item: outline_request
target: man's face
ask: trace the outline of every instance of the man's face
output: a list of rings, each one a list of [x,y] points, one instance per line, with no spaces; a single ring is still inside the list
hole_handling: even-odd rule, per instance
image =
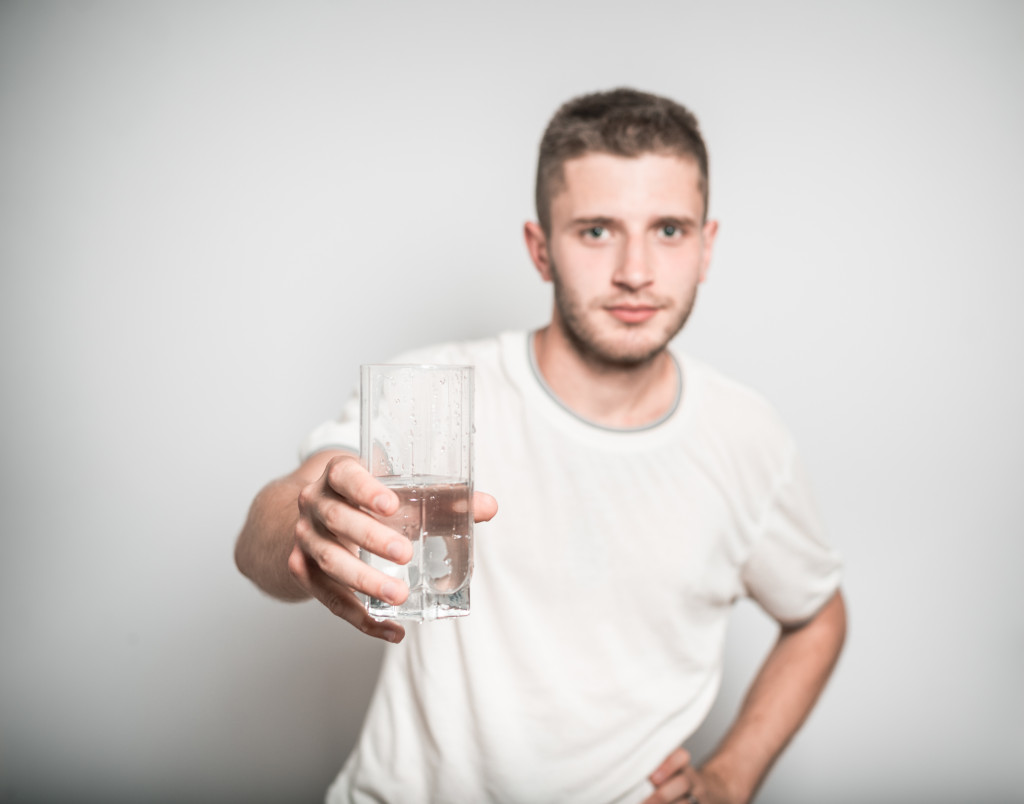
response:
[[[607,365],[627,366],[645,363],[660,353],[685,322],[693,305],[697,287],[706,275],[717,225],[713,222],[702,223],[704,213],[698,166],[692,159],[649,153],[636,158],[590,153],[564,163],[564,188],[550,200],[550,234],[545,236],[535,224],[527,225],[527,241],[541,276],[554,283],[555,309],[552,323],[583,358]]]

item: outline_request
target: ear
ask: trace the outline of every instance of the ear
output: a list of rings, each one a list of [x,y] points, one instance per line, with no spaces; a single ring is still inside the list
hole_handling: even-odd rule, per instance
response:
[[[547,282],[551,282],[550,262],[547,239],[540,225],[535,222],[529,221],[524,224],[524,237],[532,262],[543,280]]]
[[[699,280],[701,283],[705,281],[708,271],[718,230],[718,221],[710,220],[705,222],[702,233],[703,241]]]

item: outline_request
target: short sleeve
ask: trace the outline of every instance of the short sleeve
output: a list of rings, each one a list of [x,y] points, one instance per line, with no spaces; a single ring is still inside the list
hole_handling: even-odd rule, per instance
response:
[[[840,586],[842,559],[825,541],[822,526],[809,489],[804,469],[795,451],[791,457],[787,472],[781,477],[771,501],[763,515],[752,549],[743,567],[742,578],[747,594],[779,622],[785,625],[795,625],[812,618]]]
[[[360,442],[360,400],[357,388],[346,402],[338,419],[325,422],[309,433],[301,443],[299,449],[300,460],[304,460],[317,452],[327,449],[341,449],[358,453]]]

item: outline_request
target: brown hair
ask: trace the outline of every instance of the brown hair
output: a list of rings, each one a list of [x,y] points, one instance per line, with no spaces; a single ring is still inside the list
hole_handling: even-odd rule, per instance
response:
[[[600,152],[633,158],[651,152],[694,158],[700,172],[700,188],[703,198],[705,219],[707,214],[709,190],[707,150],[694,115],[683,106],[667,98],[627,88],[581,95],[563,104],[553,116],[541,140],[536,181],[536,208],[539,221],[545,233],[550,233],[550,201],[564,186],[563,164],[567,161],[591,152]]]

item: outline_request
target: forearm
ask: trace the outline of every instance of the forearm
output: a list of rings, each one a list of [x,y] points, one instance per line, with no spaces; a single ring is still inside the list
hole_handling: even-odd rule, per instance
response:
[[[239,570],[265,592],[281,600],[300,600],[309,596],[298,584],[287,569],[287,561],[294,544],[294,531],[298,517],[297,498],[302,486],[292,475],[272,482],[262,489],[254,500],[235,545],[235,560]]]
[[[304,487],[318,478],[332,457],[341,453],[326,450],[311,457],[293,473],[270,483],[259,492],[252,503],[245,523],[236,541],[235,560],[239,570],[265,592],[281,600],[301,600],[310,597],[288,570],[288,559],[295,544],[295,529],[299,516],[298,497]]]
[[[710,786],[720,791],[722,800],[739,803],[751,800],[771,766],[810,713],[834,667],[845,639],[846,625],[845,606],[841,595],[838,591],[813,619],[799,628],[783,630],[748,691],[735,722],[714,754],[703,766],[702,772]]]

